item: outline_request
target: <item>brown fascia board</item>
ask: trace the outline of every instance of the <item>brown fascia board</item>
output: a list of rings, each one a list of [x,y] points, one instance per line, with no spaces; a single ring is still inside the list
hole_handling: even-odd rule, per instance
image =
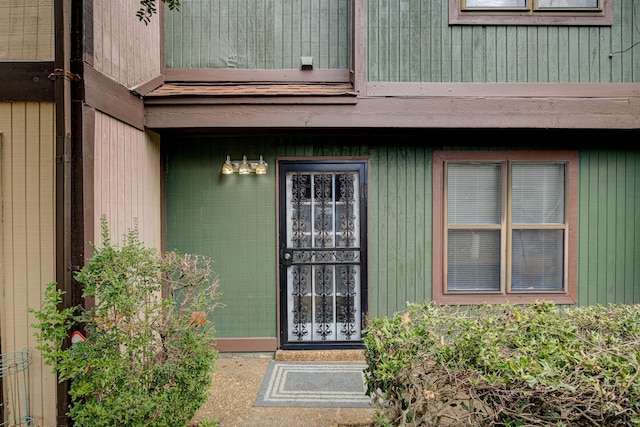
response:
[[[131,89],[132,93],[137,96],[144,96],[153,91],[161,87],[164,83],[165,79],[163,75],[160,75],[146,82],[136,86]]]
[[[346,83],[350,81],[349,70],[343,69],[318,69],[310,70],[288,69],[277,70],[237,69],[183,68],[165,68],[165,82],[172,82],[210,83],[221,82],[247,83],[252,82],[269,82],[292,83],[296,82],[305,83]]]
[[[49,78],[54,72],[54,61],[28,61],[24,62],[10,61],[0,61],[0,79],[3,83],[0,89],[0,101],[7,102],[54,102],[55,98],[55,88],[54,79]]]
[[[144,105],[141,97],[135,95],[129,89],[107,76],[101,73],[89,65],[85,63],[84,72],[84,87],[85,103],[93,108],[111,116],[140,130],[144,130]]]
[[[363,127],[380,128],[384,127],[403,128],[531,128],[564,129],[640,129],[640,97],[609,98],[539,97],[437,97],[397,97],[359,98],[354,105],[269,105],[231,105],[195,104],[188,105],[172,104],[147,104],[145,111],[146,125],[153,129],[208,127],[217,128],[275,127],[286,128],[342,128]]]

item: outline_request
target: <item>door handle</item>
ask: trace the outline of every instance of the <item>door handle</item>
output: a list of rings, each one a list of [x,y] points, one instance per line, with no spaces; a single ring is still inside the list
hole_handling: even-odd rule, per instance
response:
[[[286,249],[282,251],[282,263],[286,266],[287,266],[291,265],[293,261],[292,258],[293,258],[292,251]]]

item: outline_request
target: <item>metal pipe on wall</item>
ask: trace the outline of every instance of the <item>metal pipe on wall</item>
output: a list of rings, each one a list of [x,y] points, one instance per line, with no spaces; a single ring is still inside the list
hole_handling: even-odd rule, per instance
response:
[[[72,255],[71,221],[72,213],[71,180],[72,175],[71,166],[71,137],[72,133],[71,116],[71,22],[72,0],[54,0],[55,55],[54,62],[56,133],[56,170],[55,174],[56,184],[56,281],[59,289],[65,292],[62,303],[65,308],[71,306],[72,286],[71,259]],[[68,392],[68,382],[58,383],[56,399],[57,403],[56,426],[66,426],[70,423],[67,416],[69,399]]]

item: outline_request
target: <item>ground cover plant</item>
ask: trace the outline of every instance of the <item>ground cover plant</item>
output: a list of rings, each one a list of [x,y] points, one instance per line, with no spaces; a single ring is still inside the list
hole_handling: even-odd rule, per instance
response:
[[[368,394],[379,403],[378,426],[627,426],[640,425],[640,305],[621,305],[562,308],[546,301],[527,305],[489,305],[466,307],[409,304],[406,310],[393,316],[373,319],[367,327],[365,340],[365,354],[368,366],[365,372]]]
[[[79,306],[60,310],[63,294],[54,283],[49,284],[40,310],[33,311],[38,322],[33,325],[44,360],[57,373],[59,381],[68,381],[71,406],[68,414],[76,427],[127,426],[186,426],[206,400],[217,355],[215,348],[215,328],[208,316],[219,304],[218,280],[212,276],[212,261],[206,257],[172,252],[162,254],[153,249],[144,247],[139,240],[137,224],[124,238],[120,247],[111,242],[107,221],[102,217],[102,247],[95,247],[91,258],[75,278],[82,286],[83,297],[93,299],[96,304],[86,310]],[[87,339],[68,346],[72,331],[81,331]]]

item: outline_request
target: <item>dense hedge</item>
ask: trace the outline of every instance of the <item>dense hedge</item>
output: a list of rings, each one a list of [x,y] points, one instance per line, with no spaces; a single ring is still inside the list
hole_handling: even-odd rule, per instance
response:
[[[364,340],[368,367],[365,372],[368,394],[382,405],[377,424],[387,426],[623,426],[640,425],[640,305],[620,305],[561,308],[545,301],[528,305],[488,305],[465,307],[409,304],[405,311],[392,316],[373,319],[368,326]]]

